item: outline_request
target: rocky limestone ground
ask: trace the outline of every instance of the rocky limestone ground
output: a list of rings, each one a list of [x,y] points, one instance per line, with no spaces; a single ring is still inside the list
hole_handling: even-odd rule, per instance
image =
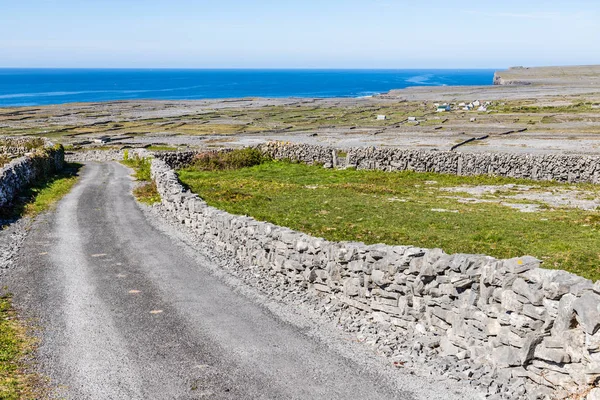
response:
[[[0,135],[49,136],[63,143],[88,147],[112,145],[117,146],[223,147],[252,145],[273,140],[336,146],[342,148],[358,146],[381,146],[446,150],[468,139],[490,136],[461,147],[459,151],[472,152],[572,153],[600,153],[600,67],[585,68],[517,69],[497,73],[497,81],[512,84],[469,87],[417,87],[398,90],[368,98],[339,98],[321,99],[301,98],[267,99],[260,98],[187,101],[133,101],[59,105],[36,107],[0,108]],[[436,104],[446,102],[452,104],[452,112],[436,114]],[[464,111],[462,104],[488,104],[481,112],[476,105],[471,111]],[[377,115],[385,115],[385,120],[378,120]]]
[[[27,219],[21,219],[13,222],[7,221],[0,221],[0,226],[4,226],[0,230],[0,277],[8,271],[14,264],[18,255],[19,250],[27,235],[28,227],[31,222]]]

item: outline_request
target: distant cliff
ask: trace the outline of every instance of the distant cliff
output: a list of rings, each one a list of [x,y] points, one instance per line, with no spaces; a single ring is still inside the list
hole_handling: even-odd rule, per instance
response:
[[[494,74],[494,78],[493,85],[510,86],[514,86],[531,85],[531,82],[526,80],[512,79],[506,77],[506,75],[510,75],[515,71],[526,70],[529,68],[519,67],[512,67],[507,71],[496,71]]]
[[[533,85],[576,86],[595,87],[600,86],[600,66],[568,66],[566,67],[513,67],[503,71],[497,71],[494,75],[494,85],[507,85],[512,86]]]

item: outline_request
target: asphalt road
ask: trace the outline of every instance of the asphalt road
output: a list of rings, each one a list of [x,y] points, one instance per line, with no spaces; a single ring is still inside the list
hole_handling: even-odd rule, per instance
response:
[[[49,377],[56,398],[86,399],[413,399],[410,392],[398,392],[386,378],[346,358],[303,333],[302,329],[282,321],[263,307],[238,293],[209,273],[208,268],[176,246],[173,239],[150,224],[130,193],[132,185],[130,170],[116,163],[92,164],[83,168],[80,182],[59,204],[58,208],[35,222],[21,252],[19,264],[12,275],[10,286],[16,303],[41,329],[41,340],[37,356],[40,371]]]

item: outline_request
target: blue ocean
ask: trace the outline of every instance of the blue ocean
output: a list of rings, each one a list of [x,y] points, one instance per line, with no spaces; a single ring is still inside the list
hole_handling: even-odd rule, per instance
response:
[[[93,102],[148,99],[172,100],[219,99],[227,98],[262,97],[280,98],[285,97],[361,97],[414,86],[492,85],[494,70],[187,70],[165,69],[0,69],[0,106],[31,106],[80,102]]]

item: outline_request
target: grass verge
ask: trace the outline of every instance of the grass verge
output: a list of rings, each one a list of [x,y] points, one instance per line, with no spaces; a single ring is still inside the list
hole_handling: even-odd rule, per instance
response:
[[[32,217],[40,213],[49,209],[65,195],[69,192],[78,179],[78,172],[82,165],[75,163],[68,163],[63,170],[45,179],[37,181],[22,193],[20,195],[18,200],[8,209],[0,209],[0,219],[5,220],[13,220],[25,216]]]
[[[152,205],[161,201],[160,194],[159,194],[155,183],[151,178],[151,173],[150,169],[151,165],[151,160],[148,158],[142,158],[136,155],[136,156],[130,159],[128,152],[125,152],[122,164],[134,169],[134,176],[140,183],[134,188],[133,193],[134,197],[139,201],[145,204]]]
[[[535,182],[487,176],[467,177],[429,173],[332,170],[311,166],[281,162],[267,162],[256,166],[234,170],[204,171],[192,167],[178,172],[182,181],[211,205],[235,214],[247,215],[334,241],[355,240],[367,243],[382,243],[420,246],[429,248],[438,247],[449,253],[481,253],[500,258],[508,258],[529,254],[542,259],[544,267],[565,269],[591,279],[600,279],[600,216],[598,212],[563,208],[543,208],[538,212],[526,213],[495,203],[468,203],[456,198],[469,195],[442,191],[443,187],[455,187],[463,185],[501,185],[512,183],[535,185],[543,190],[565,185],[548,182]],[[600,188],[589,185],[578,185],[573,189],[592,190],[600,197]]]
[[[12,308],[11,303],[11,297],[7,295],[0,296],[0,398],[9,400],[18,399],[31,399],[38,398],[39,385],[37,383],[38,377],[25,371],[24,366],[23,358],[34,349],[34,341],[26,335],[26,330],[16,317],[15,312]]]

